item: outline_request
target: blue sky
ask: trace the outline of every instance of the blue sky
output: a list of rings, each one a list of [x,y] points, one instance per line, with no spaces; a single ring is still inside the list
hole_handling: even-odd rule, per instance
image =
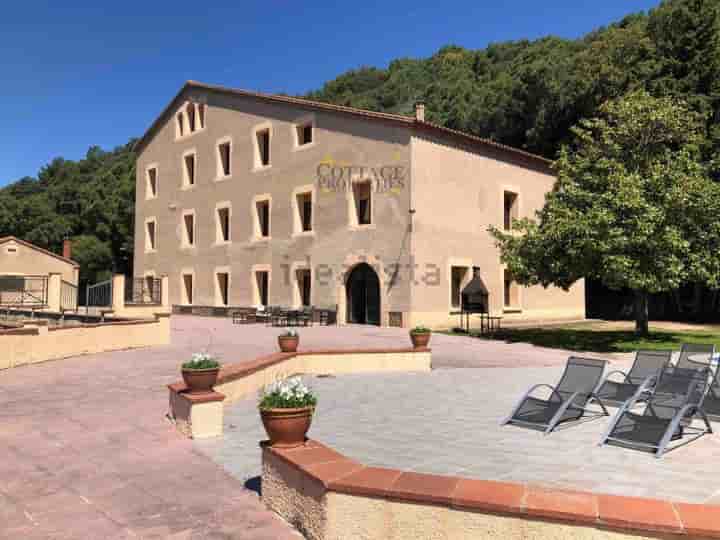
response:
[[[71,1],[6,2],[0,22],[0,102],[3,108],[0,123],[0,186],[24,176],[35,176],[40,167],[57,156],[78,160],[92,143],[107,149],[125,143],[131,136],[140,136],[186,79],[269,92],[303,93],[347,70],[363,65],[385,66],[396,57],[425,57],[449,43],[480,49],[490,42],[553,35],[576,37],[630,13],[655,7],[659,0],[571,0],[495,2],[469,0],[424,2],[420,0],[345,2],[238,1],[230,2],[140,1],[95,2]]]

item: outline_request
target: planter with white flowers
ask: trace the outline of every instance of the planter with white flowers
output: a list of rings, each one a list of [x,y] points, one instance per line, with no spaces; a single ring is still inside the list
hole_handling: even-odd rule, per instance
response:
[[[271,445],[276,447],[289,448],[303,445],[306,440],[306,435],[310,427],[317,399],[312,390],[303,383],[300,377],[293,377],[288,379],[275,382],[264,388],[261,394],[259,405],[260,415]]]
[[[199,393],[211,391],[217,380],[220,368],[220,363],[212,356],[206,353],[196,353],[192,355],[191,360],[182,364],[182,377],[190,393]]]
[[[288,329],[278,336],[278,344],[282,352],[296,352],[299,344],[299,333],[295,330]]]

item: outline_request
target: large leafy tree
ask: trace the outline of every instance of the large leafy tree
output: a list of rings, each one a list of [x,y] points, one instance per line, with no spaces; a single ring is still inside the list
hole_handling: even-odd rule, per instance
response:
[[[720,287],[720,226],[716,217],[720,212],[720,186],[708,177],[700,152],[704,129],[704,118],[680,101],[670,97],[656,98],[640,89],[602,105],[596,118],[581,121],[572,131],[574,138],[571,144],[563,148],[555,164],[558,180],[536,220],[525,219],[515,223],[511,235],[491,227],[501,252],[501,257],[516,280],[523,284],[568,287],[581,278],[597,279],[611,289],[630,288],[635,294],[636,332],[648,333],[648,294],[675,290],[684,282],[700,282],[714,288]]]

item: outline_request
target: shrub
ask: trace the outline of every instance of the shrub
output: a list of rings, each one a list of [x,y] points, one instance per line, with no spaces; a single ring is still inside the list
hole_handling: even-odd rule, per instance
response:
[[[420,325],[411,329],[410,333],[413,334],[422,334],[431,333],[431,330],[427,327]]]
[[[182,369],[193,369],[197,370],[204,369],[211,369],[220,367],[220,363],[215,358],[210,355],[206,353],[196,353],[192,355],[191,360],[182,364]]]
[[[259,409],[282,408],[296,408],[316,405],[317,399],[313,391],[304,384],[300,377],[293,377],[288,379],[277,381],[267,386],[262,390],[259,402]]]

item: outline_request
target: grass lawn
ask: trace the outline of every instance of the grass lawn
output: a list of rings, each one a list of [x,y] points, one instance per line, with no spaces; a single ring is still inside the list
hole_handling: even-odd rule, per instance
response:
[[[600,324],[586,324],[561,327],[503,329],[491,335],[470,334],[481,339],[500,340],[511,343],[528,343],[542,347],[591,352],[629,352],[641,349],[670,349],[679,350],[682,343],[714,343],[720,350],[720,328],[711,330],[704,328],[700,330],[679,330],[664,328],[650,327],[650,335],[642,338],[635,335],[633,331],[622,329],[608,329],[606,325]],[[459,335],[450,331],[449,335]]]

